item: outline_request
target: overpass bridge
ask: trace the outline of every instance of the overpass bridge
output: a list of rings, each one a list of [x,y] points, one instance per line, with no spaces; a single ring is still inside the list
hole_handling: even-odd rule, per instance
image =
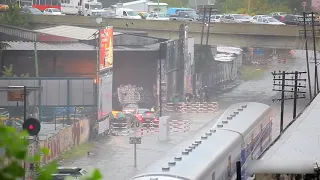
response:
[[[220,45],[244,47],[274,48],[285,49],[304,49],[303,27],[287,25],[283,26],[279,25],[253,24],[221,23],[213,23],[210,28],[210,35],[208,40],[208,44],[213,45]],[[182,22],[176,21],[137,20],[133,19],[117,19],[119,18],[107,19],[103,18],[100,24],[97,23],[95,17],[72,16],[50,16],[44,15],[42,16],[31,16],[30,21],[32,27],[37,28],[50,25],[64,25],[79,26],[91,28],[98,28],[104,26],[111,25],[117,30],[143,31],[147,32],[149,36],[168,39],[178,39],[179,27]],[[196,22],[188,22],[188,37],[195,37],[195,43],[200,45],[201,37],[202,23]],[[320,30],[317,30],[316,35],[316,46],[318,50],[320,46]],[[308,43],[310,49],[313,48],[313,42],[310,35]],[[206,43],[206,37],[207,27],[205,27],[203,42]]]

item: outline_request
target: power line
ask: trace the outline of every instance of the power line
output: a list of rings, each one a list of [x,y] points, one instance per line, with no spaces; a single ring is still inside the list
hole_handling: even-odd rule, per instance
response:
[[[290,100],[292,99],[294,103],[293,110],[293,119],[297,118],[296,117],[297,99],[305,98],[305,93],[307,92],[301,91],[299,90],[302,88],[306,88],[306,84],[302,85],[301,82],[305,83],[307,79],[302,79],[300,78],[302,74],[306,74],[308,72],[297,72],[299,71],[291,72],[287,72],[283,71],[275,72],[276,71],[272,72],[273,78],[273,91],[276,91],[281,92],[281,98],[277,98],[272,100],[275,101],[280,101],[281,103],[280,127],[280,134],[283,130],[284,109],[284,101],[286,100]],[[286,94],[286,93],[290,93],[291,95]],[[291,78],[287,77],[291,75]]]

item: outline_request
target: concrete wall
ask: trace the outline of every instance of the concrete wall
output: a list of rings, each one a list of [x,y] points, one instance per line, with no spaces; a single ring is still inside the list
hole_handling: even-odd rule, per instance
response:
[[[56,159],[64,152],[65,152],[73,147],[88,141],[90,132],[89,124],[89,120],[85,119],[84,120],[80,120],[77,122],[69,126],[63,127],[58,127],[59,129],[55,131],[52,128],[55,124],[42,124],[45,128],[49,126],[51,126],[51,128],[47,128],[47,132],[44,134],[39,134],[40,143],[40,147],[43,148],[48,148],[49,150],[49,155],[42,155],[41,159],[41,163],[45,164],[51,161]],[[30,156],[34,155],[36,151],[36,147],[37,147],[35,142],[31,143],[28,147],[29,148],[29,152],[28,152]],[[29,167],[28,163],[26,167]]]

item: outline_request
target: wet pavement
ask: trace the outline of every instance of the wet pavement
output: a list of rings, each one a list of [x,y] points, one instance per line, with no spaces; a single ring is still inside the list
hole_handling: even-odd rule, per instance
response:
[[[106,180],[127,180],[140,170],[142,169],[155,160],[160,158],[162,154],[172,148],[177,144],[187,139],[198,132],[207,130],[213,125],[219,115],[220,114],[233,103],[249,101],[259,102],[268,104],[273,107],[275,116],[273,130],[275,136],[278,134],[280,121],[280,102],[272,102],[272,98],[279,98],[279,92],[272,91],[273,87],[273,84],[271,72],[274,71],[284,70],[289,71],[306,71],[306,64],[303,52],[296,52],[297,59],[288,61],[287,64],[280,64],[277,62],[272,62],[261,78],[244,82],[230,91],[215,98],[219,103],[219,113],[213,114],[192,114],[176,115],[176,119],[190,120],[190,131],[186,133],[171,133],[170,140],[166,142],[159,142],[157,134],[149,134],[142,137],[142,144],[137,146],[137,168],[134,167],[133,145],[129,145],[129,137],[132,135],[124,136],[112,136],[96,144],[96,147],[90,156],[84,157],[73,162],[69,162],[63,163],[66,165],[82,167],[88,169],[95,168],[99,168]],[[284,121],[284,126],[286,126],[292,119],[293,104],[291,99],[285,102]],[[297,112],[300,112],[305,106],[308,103],[309,99],[298,99]],[[307,78],[307,74],[303,77]]]
[[[76,166],[88,169],[95,168],[99,168],[105,180],[128,180],[136,173],[144,168],[154,161],[158,159],[165,153],[176,145],[182,142],[196,133],[211,126],[211,124],[215,122],[221,113],[220,111],[216,113],[195,114],[172,115],[171,119],[176,120],[189,120],[190,125],[190,129],[186,132],[170,132],[170,139],[164,142],[158,140],[158,133],[156,132],[145,134],[142,137],[142,143],[137,146],[137,168],[134,168],[134,145],[129,144],[129,137],[132,136],[138,135],[134,132],[127,135],[115,136],[111,136],[106,139],[96,143],[95,147],[91,155],[75,160],[77,161],[61,163],[65,166]]]

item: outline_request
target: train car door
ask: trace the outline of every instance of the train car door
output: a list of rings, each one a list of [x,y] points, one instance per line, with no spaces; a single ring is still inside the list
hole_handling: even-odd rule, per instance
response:
[[[212,180],[215,180],[215,172],[213,172],[212,175]]]
[[[228,166],[227,170],[228,174],[228,179],[230,180],[232,178],[231,165],[231,155],[229,155],[228,160]]]

